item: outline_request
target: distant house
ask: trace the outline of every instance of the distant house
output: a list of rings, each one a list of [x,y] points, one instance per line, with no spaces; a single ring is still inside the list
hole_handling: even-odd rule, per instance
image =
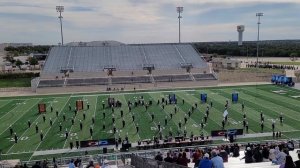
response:
[[[241,67],[241,62],[237,60],[235,60],[228,58],[213,58],[212,63],[212,67],[214,70],[225,69],[236,69]]]
[[[36,53],[32,53],[28,56],[35,58],[40,61],[42,60],[46,60],[46,58],[48,54]]]

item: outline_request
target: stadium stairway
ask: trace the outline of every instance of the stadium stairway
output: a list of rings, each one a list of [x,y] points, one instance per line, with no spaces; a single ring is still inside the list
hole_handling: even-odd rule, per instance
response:
[[[155,82],[154,78],[152,74],[150,74],[150,77],[149,75],[151,83],[155,83]]]
[[[192,80],[192,81],[196,81],[193,75],[194,74],[189,73],[189,75]]]

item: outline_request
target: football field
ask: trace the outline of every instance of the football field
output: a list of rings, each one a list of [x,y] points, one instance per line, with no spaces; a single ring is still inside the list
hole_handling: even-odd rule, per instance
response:
[[[275,131],[283,131],[283,138],[300,138],[300,90],[290,88],[271,85],[263,85],[259,86],[241,86],[191,89],[181,90],[175,90],[132,92],[103,93],[35,96],[0,98],[0,151],[7,156],[18,153],[30,153],[43,150],[69,148],[69,141],[82,140],[97,140],[102,139],[113,138],[121,136],[123,140],[127,134],[130,141],[134,142],[145,139],[150,139],[159,134],[158,125],[162,126],[162,134],[166,137],[171,129],[174,134],[183,133],[185,128],[189,137],[192,131],[194,135],[199,135],[203,131],[204,135],[210,135],[211,130],[218,130],[222,129],[222,122],[225,102],[229,99],[228,118],[228,124],[226,124],[225,129],[232,128],[243,128],[243,114],[246,113],[248,124],[249,122],[249,134],[252,134],[261,132],[260,121],[260,111],[265,115],[264,132],[272,132],[272,121],[275,121]],[[161,103],[157,105],[157,101],[163,98],[167,98],[169,94],[175,94],[177,98],[177,113],[174,112],[175,104],[168,104],[163,107]],[[144,106],[138,105],[137,107],[133,106],[130,112],[127,103],[129,101],[134,102],[139,100],[142,95],[146,103],[153,100],[153,104],[146,110]],[[114,108],[114,112],[107,105],[107,97],[111,97],[122,102],[122,108]],[[214,104],[210,109],[207,123],[202,130],[200,124],[204,117],[207,106],[210,106],[210,101]],[[74,111],[76,100],[83,100],[84,104],[84,110],[78,112],[76,117]],[[47,108],[45,115],[46,121],[43,121],[43,114],[38,114],[38,103],[45,103]],[[183,119],[196,102],[198,105],[185,124]],[[234,91],[239,93],[239,101],[235,104],[231,102],[231,95]],[[206,93],[208,97],[207,105],[200,102],[200,93]],[[113,131],[112,113],[114,113],[117,133],[114,136]],[[18,143],[14,143],[14,135],[10,136],[10,126],[18,137]],[[280,113],[283,113],[283,125],[280,124],[279,119]],[[43,141],[40,140],[40,136],[41,130],[44,136]],[[65,131],[69,132],[69,139],[65,138]],[[93,130],[93,136],[89,135],[91,126]],[[80,120],[84,128],[80,131]],[[38,125],[39,130],[36,134],[35,126]],[[242,102],[245,106],[244,112],[242,112]],[[122,118],[120,110],[124,110],[124,115]],[[182,128],[178,128],[180,120],[182,124]],[[28,121],[31,121],[31,128],[28,127]],[[106,105],[105,109],[102,108],[103,101]],[[123,127],[122,121],[124,117],[125,127]],[[152,113],[154,114],[154,122],[151,117]],[[94,125],[92,121],[93,115],[95,119]],[[74,125],[71,124],[72,117],[74,120]],[[62,132],[59,127],[60,122],[62,126]],[[138,134],[136,128],[137,124],[139,128]],[[167,118],[167,125],[165,125],[165,118]],[[67,121],[62,120],[64,115]],[[69,104],[72,108],[71,112],[69,109]],[[53,112],[49,109],[53,106]],[[170,116],[171,112],[173,116],[171,120]],[[135,115],[135,121],[131,118]],[[50,118],[52,121],[52,127],[50,124]],[[85,113],[86,119],[82,118]],[[106,128],[102,129],[104,123]],[[57,118],[56,110],[59,113]],[[184,98],[185,103],[181,102]],[[89,109],[86,108],[89,103]],[[105,111],[105,119],[103,114]]]

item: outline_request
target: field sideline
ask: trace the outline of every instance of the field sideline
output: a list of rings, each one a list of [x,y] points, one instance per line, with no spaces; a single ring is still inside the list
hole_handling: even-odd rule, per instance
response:
[[[195,136],[201,133],[200,124],[204,116],[207,104],[200,104],[200,93],[208,93],[208,103],[212,100],[213,106],[210,110],[208,121],[203,130],[204,135],[210,135],[210,130],[217,130],[221,129],[221,123],[226,99],[231,100],[231,93],[236,90],[239,94],[239,102],[236,104],[229,103],[229,124],[224,128],[242,128],[243,114],[240,103],[244,102],[245,106],[245,110],[249,124],[249,133],[260,133],[260,110],[265,116],[265,132],[272,132],[271,124],[274,119],[276,122],[275,131],[284,131],[284,138],[300,138],[300,91],[291,88],[268,85],[263,85],[259,86],[240,86],[213,88],[190,89],[182,90],[150,91],[122,93],[102,94],[85,94],[34,96],[7,98],[0,98],[0,147],[3,154],[10,154],[22,152],[32,152],[42,150],[68,148],[70,140],[74,142],[77,137],[80,140],[114,138],[112,131],[112,112],[110,108],[102,109],[102,102],[107,102],[108,95],[122,102],[123,106],[115,109],[117,136],[119,135],[123,138],[128,134],[129,140],[132,142],[145,139],[152,139],[153,135],[158,135],[157,125],[160,124],[163,128],[163,135],[168,135],[170,127],[175,135],[178,130],[181,134],[186,126],[188,136],[193,132]],[[175,115],[174,112],[174,105],[168,105],[163,109],[161,105],[156,104],[157,100],[167,96],[171,93],[175,93],[178,100],[177,107],[179,110]],[[127,100],[133,102],[142,95],[147,103],[151,99],[153,103],[146,112],[144,106],[133,107],[130,113],[127,106]],[[85,101],[86,120],[83,120],[83,111],[79,112],[75,117],[75,124],[71,125],[71,119],[74,115],[75,101],[80,99]],[[46,120],[44,123],[42,115],[38,115],[37,103],[46,103],[47,107]],[[199,106],[184,125],[184,116],[196,102]],[[12,125],[13,131],[17,133],[19,140],[16,145],[9,131],[9,125]],[[35,126],[36,122],[44,135],[44,140],[40,142],[40,134],[35,134]],[[124,119],[127,125],[122,129],[122,120],[120,112],[121,108],[124,112]],[[281,112],[283,113],[284,123],[281,127],[278,121]],[[64,135],[66,129],[70,132],[71,138],[65,140]],[[90,137],[89,127],[93,127],[94,131],[93,137]],[[79,120],[82,120],[83,126],[83,130],[80,132]],[[167,115],[168,119],[168,124],[164,126],[164,120]],[[31,128],[28,128],[27,122],[29,119],[32,123]],[[135,131],[137,123],[140,128],[139,134]],[[154,122],[151,121],[151,117],[152,111],[155,115]],[[182,123],[182,129],[179,129],[178,124],[181,119]],[[59,123],[62,124],[63,131],[59,132]],[[64,122],[62,117],[65,114],[68,121]],[[132,114],[135,113],[135,122],[132,122]],[[51,127],[49,123],[51,117],[54,124]],[[90,107],[87,111],[86,102],[90,103]],[[92,124],[92,117],[95,116],[95,124]],[[102,129],[103,122],[105,122],[106,130]],[[106,114],[105,120],[102,114],[104,110]],[[51,104],[55,110],[50,112]],[[72,107],[72,111],[69,111],[69,103]],[[174,114],[172,120],[170,118],[170,113]],[[56,118],[56,110],[60,114]],[[186,101],[182,105],[182,99]]]

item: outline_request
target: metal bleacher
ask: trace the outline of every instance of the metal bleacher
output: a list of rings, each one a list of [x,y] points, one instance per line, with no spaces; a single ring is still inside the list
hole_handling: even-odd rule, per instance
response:
[[[153,76],[153,77],[156,82],[170,82],[185,81],[192,81],[192,80],[188,74],[185,74],[181,75],[169,75]]]
[[[137,83],[144,84],[148,83],[192,81],[212,80],[217,78],[212,74],[197,74],[205,71],[209,68],[206,62],[201,57],[191,44],[174,44],[135,44],[115,46],[56,46],[51,48],[45,63],[38,82],[35,88],[54,87],[79,86],[98,85],[125,84],[133,84]],[[112,71],[118,71],[115,76]],[[193,69],[196,71],[189,71]]]
[[[62,87],[64,84],[64,80],[40,80],[38,87],[42,88],[45,87]]]
[[[151,83],[151,80],[149,76],[135,76],[131,77],[115,77],[111,78],[112,80],[112,84],[124,84],[139,83]]]
[[[108,83],[108,78],[90,78],[78,79],[74,78],[76,79],[67,79],[66,86],[77,86],[92,85],[107,85]]]
[[[193,74],[194,78],[196,81],[207,80],[214,80],[217,78],[212,74]]]
[[[206,62],[202,59],[194,48],[189,44],[145,44],[141,45],[133,45],[111,46],[84,47],[82,46],[58,46],[51,48],[43,69],[43,73],[59,73],[59,69],[62,67],[74,67],[74,72],[98,72],[103,71],[104,66],[111,65],[115,66],[117,70],[141,70],[143,64],[153,64],[155,68],[160,70],[171,69],[180,69],[180,63],[186,62],[193,63],[193,67],[198,68],[206,68],[207,66]]]

